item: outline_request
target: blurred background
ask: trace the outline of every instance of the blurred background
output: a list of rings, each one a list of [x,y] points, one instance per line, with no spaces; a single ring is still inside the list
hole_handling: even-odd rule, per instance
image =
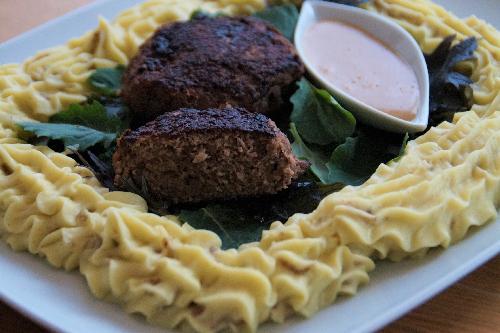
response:
[[[80,6],[99,0],[0,0],[0,42],[7,40],[44,22],[50,19],[61,15]],[[486,20],[498,28],[500,28],[500,0],[476,0],[472,1],[460,0],[433,0],[437,3],[449,8],[453,6],[455,13],[462,18],[471,15],[471,4],[473,4],[474,9],[478,16]],[[490,10],[494,8],[499,10]]]

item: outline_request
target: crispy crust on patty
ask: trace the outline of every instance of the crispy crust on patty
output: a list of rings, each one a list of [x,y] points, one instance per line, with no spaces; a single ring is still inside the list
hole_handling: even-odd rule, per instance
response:
[[[122,94],[125,101],[132,109],[136,123],[141,124],[156,118],[163,113],[186,107],[201,109],[226,107],[230,105],[243,107],[252,112],[268,114],[280,109],[293,88],[293,83],[303,75],[304,68],[292,44],[274,28],[260,19],[249,17],[224,17],[210,18],[206,17],[185,22],[177,22],[161,27],[141,48],[139,53],[131,62],[125,73]]]

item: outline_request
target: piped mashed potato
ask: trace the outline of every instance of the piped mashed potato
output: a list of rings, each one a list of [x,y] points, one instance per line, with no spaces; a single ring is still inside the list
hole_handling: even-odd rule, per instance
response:
[[[73,159],[44,147],[35,147],[20,140],[15,122],[25,119],[42,121],[71,104],[85,101],[88,92],[85,81],[94,69],[128,63],[141,44],[159,25],[176,20],[186,20],[195,9],[230,14],[247,14],[265,7],[264,0],[149,0],[122,13],[111,23],[101,18],[98,28],[62,46],[43,51],[23,63],[0,66],[0,235],[14,250],[27,251],[43,257],[54,266],[70,270],[79,269],[95,296],[121,304],[127,312],[143,314],[149,321],[159,325],[203,332],[226,330],[254,332],[260,324],[269,320],[281,322],[291,315],[310,316],[342,295],[352,295],[369,280],[368,273],[374,268],[373,257],[399,260],[405,257],[425,254],[430,248],[449,245],[463,238],[470,227],[485,224],[496,217],[500,196],[500,35],[493,27],[474,17],[461,20],[428,0],[374,0],[365,7],[396,20],[416,38],[424,52],[431,52],[445,36],[456,33],[460,40],[470,35],[478,37],[477,60],[466,65],[472,73],[475,104],[470,111],[455,115],[454,123],[444,123],[408,144],[405,155],[399,161],[381,166],[363,186],[346,188],[325,198],[312,214],[297,214],[284,224],[275,222],[258,243],[247,244],[237,249],[222,251],[220,240],[214,233],[181,225],[175,217],[149,214],[144,199],[130,193],[112,192],[101,186],[89,170],[78,166]]]

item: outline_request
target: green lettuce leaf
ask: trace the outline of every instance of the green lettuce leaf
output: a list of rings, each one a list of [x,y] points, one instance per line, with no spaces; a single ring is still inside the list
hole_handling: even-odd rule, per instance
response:
[[[96,93],[108,96],[114,96],[118,95],[120,89],[122,84],[122,77],[125,69],[126,68],[122,66],[118,66],[115,68],[103,68],[95,70],[90,76],[88,80],[88,83],[90,86]]]
[[[298,84],[299,88],[291,98],[293,109],[291,116],[291,120],[295,125],[299,134],[306,142],[322,145],[326,145],[334,143],[341,143],[354,133],[356,122],[355,118],[350,112],[346,110],[325,90],[315,88],[310,82],[303,78]]]
[[[49,119],[49,122],[54,123],[59,123],[79,125],[105,132],[115,133],[119,133],[128,127],[128,123],[123,121],[118,114],[118,110],[114,107],[107,108],[102,104],[96,100],[93,100],[88,103],[82,104],[71,104],[67,110],[57,113]]]
[[[85,150],[99,143],[100,143],[105,147],[110,147],[116,139],[116,134],[99,131],[85,126],[66,124],[46,123],[22,122],[18,124],[24,131],[32,133],[38,137],[46,137],[55,140],[62,140],[65,146],[80,150]]]
[[[348,5],[353,6],[358,6],[364,3],[368,2],[368,0],[325,0],[328,2],[332,2],[340,4]]]
[[[305,143],[298,132],[293,122],[290,126],[290,132],[294,139],[292,146],[292,150],[298,158],[307,160],[311,163],[310,170],[318,179],[323,184],[331,184],[360,185],[370,177],[381,163],[386,163],[400,156],[404,153],[404,148],[408,139],[408,135],[403,136],[365,127],[360,129],[359,128],[357,136],[347,138],[343,144],[337,145],[332,151],[330,146],[322,146]]]
[[[193,20],[205,18],[213,18],[225,16],[226,15],[222,12],[209,13],[201,9],[195,9],[197,10],[193,11],[190,17],[190,20]]]
[[[328,181],[331,183],[339,182],[348,185],[359,185],[365,182],[376,170],[380,164],[389,162],[404,153],[404,149],[408,136],[390,133],[367,127],[363,127],[358,130],[358,135],[347,139],[346,142],[336,147],[333,152],[327,165],[329,172]]]
[[[268,229],[270,224],[276,221],[285,221],[292,215],[296,213],[308,213],[314,210],[325,196],[340,189],[340,186],[324,186],[308,181],[291,184],[290,188],[272,196],[257,197],[250,200],[243,200],[211,204],[199,209],[181,210],[179,217],[182,222],[190,224],[192,227],[205,229],[213,231],[222,239],[222,249],[236,248],[245,243],[259,241],[264,230]]]
[[[298,20],[299,14],[296,6],[292,4],[285,4],[287,5],[271,6],[266,8],[265,10],[255,13],[254,16],[269,22],[273,26],[278,30],[287,38],[292,41]]]
[[[214,232],[222,239],[222,245],[224,249],[231,248],[236,248],[241,244],[259,240],[261,233],[269,226],[265,224],[248,223],[243,215],[236,210],[220,205],[209,205],[198,210],[191,211],[187,210],[183,210],[179,216],[180,220],[187,223],[193,227],[199,229],[206,229]]]
[[[330,157],[328,153],[326,153],[317,147],[312,148],[307,145],[300,136],[294,123],[290,123],[290,132],[294,139],[294,141],[291,146],[294,154],[300,159],[307,160],[310,164],[310,171],[319,179],[321,183],[326,184],[330,184],[329,177],[329,170],[327,166]]]
[[[61,140],[65,146],[84,151],[99,144],[106,150],[99,149],[99,154],[108,161],[113,151],[112,147],[117,136],[124,130],[129,127],[129,122],[127,110],[118,99],[102,99],[103,103],[96,100],[90,100],[87,103],[70,105],[68,109],[57,114],[51,117],[47,123],[24,122],[17,125],[22,127],[24,131],[32,133],[36,138],[31,138],[31,142],[44,142],[48,144],[54,140]]]

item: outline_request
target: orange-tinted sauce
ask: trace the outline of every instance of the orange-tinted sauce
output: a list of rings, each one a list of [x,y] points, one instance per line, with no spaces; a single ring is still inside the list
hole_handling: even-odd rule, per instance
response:
[[[303,35],[304,52],[314,69],[320,73],[323,78],[340,90],[354,98],[378,110],[405,120],[414,120],[419,107],[420,92],[416,75],[411,66],[380,41],[369,34],[355,27],[338,21],[328,20],[322,20],[312,25]]]

